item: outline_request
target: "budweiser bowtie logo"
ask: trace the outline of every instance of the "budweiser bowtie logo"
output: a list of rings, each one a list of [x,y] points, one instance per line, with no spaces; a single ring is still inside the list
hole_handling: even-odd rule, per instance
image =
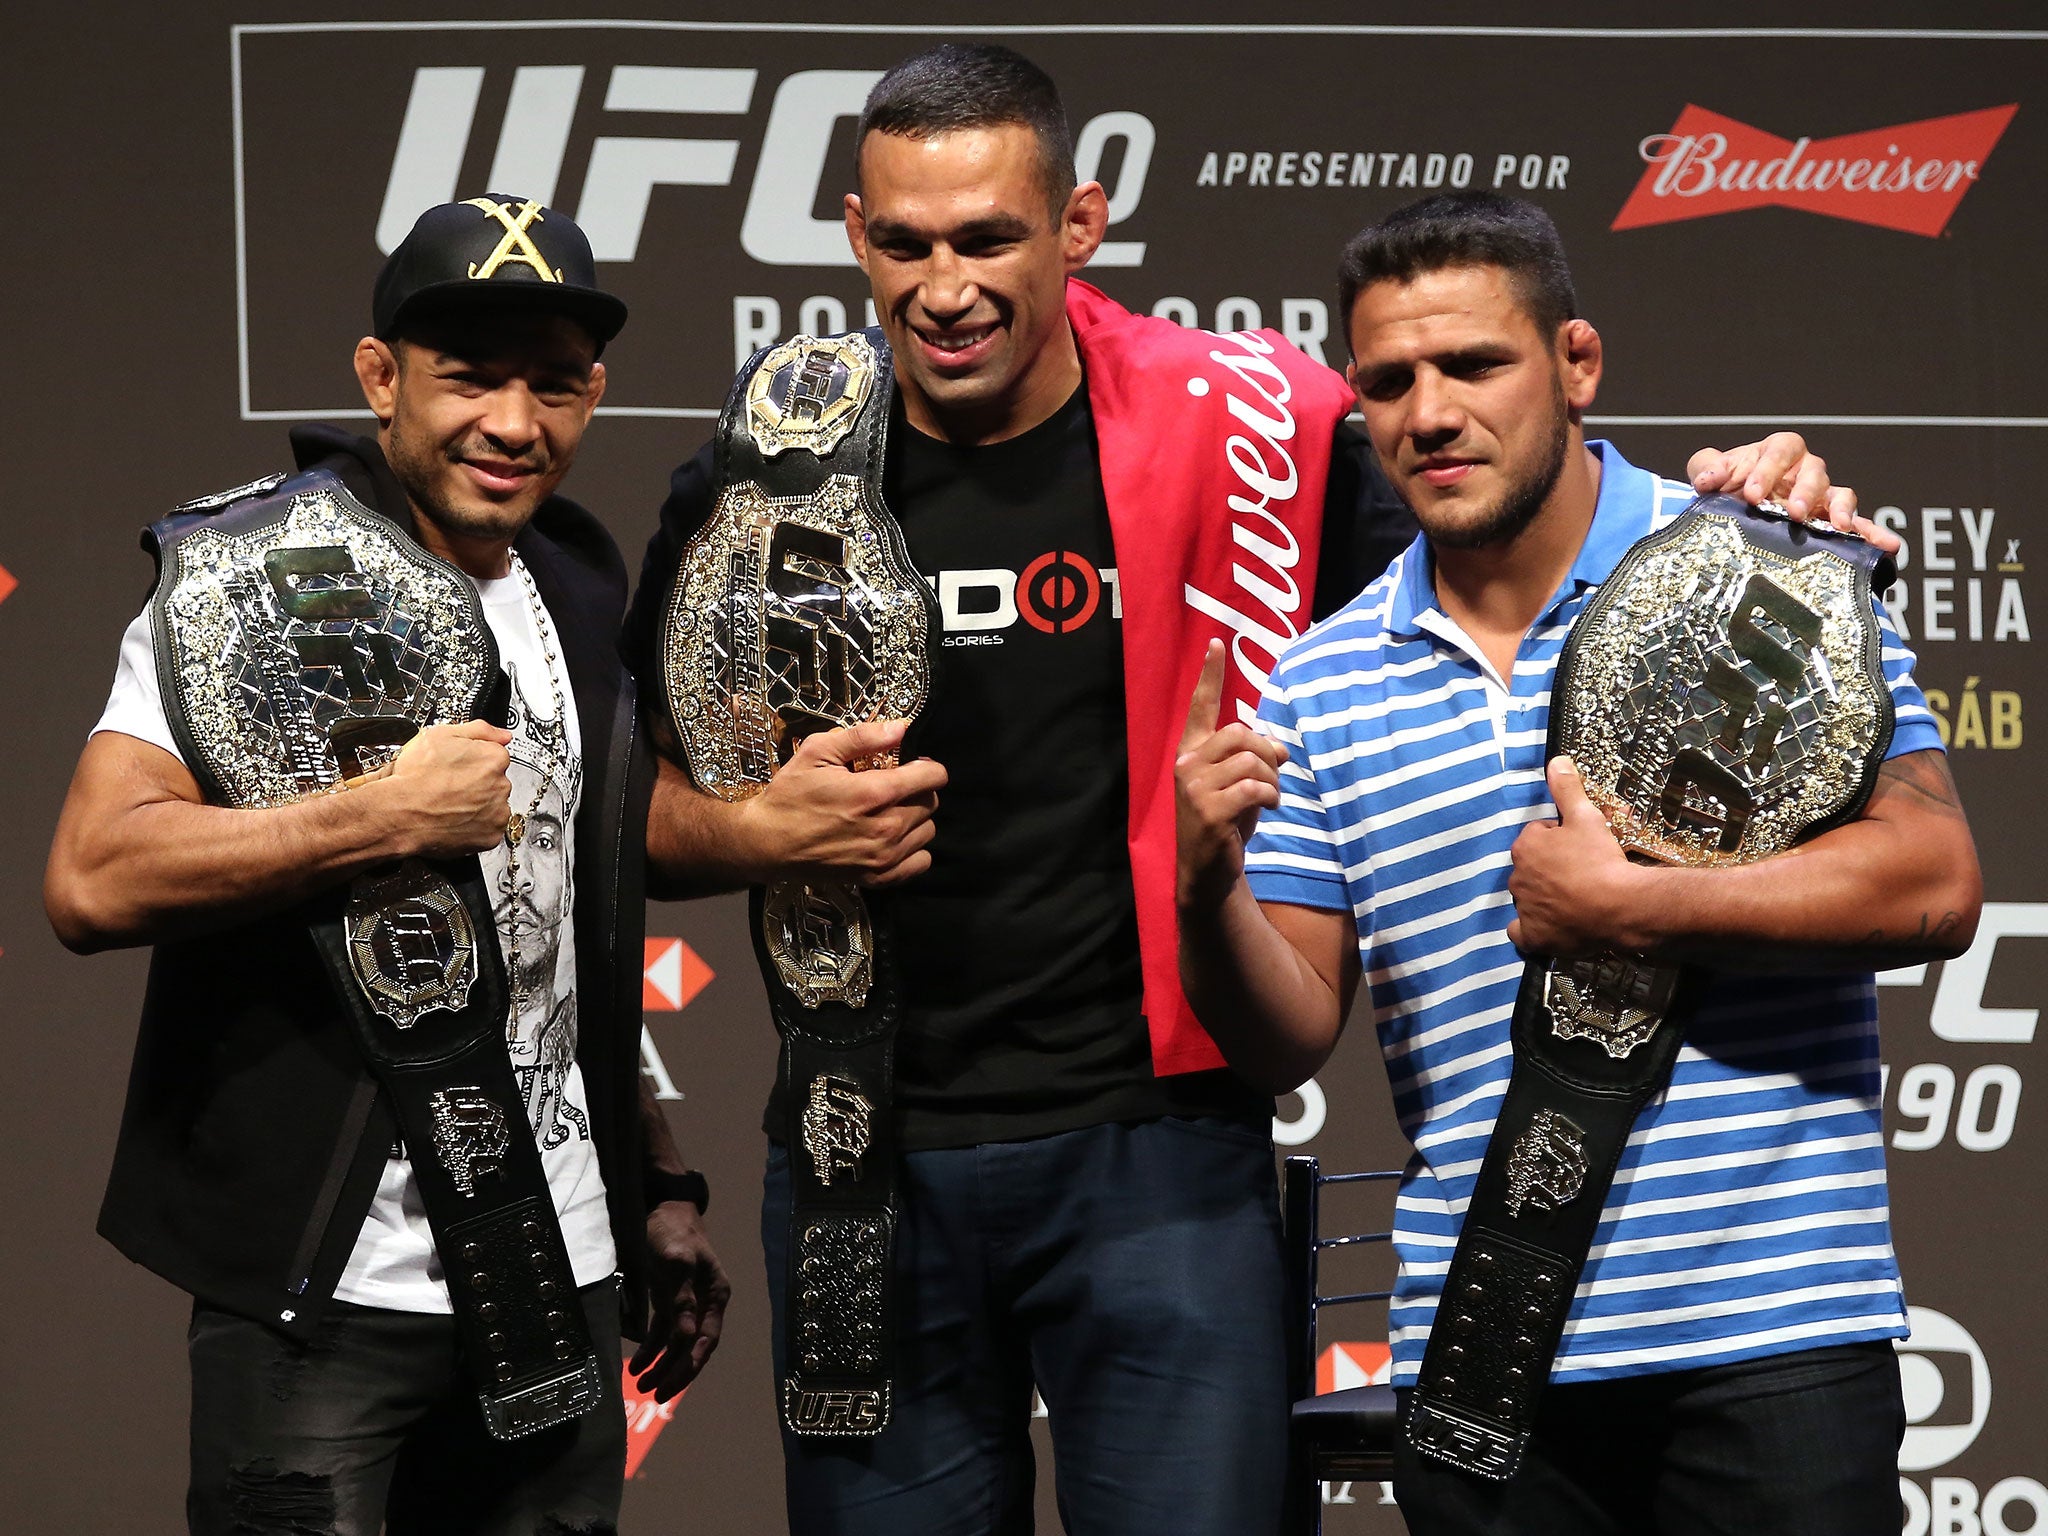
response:
[[[1783,206],[1932,237],[1941,233],[2018,108],[2015,104],[1820,140],[1787,140],[1689,103],[1670,132],[1646,137],[1638,148],[1648,168],[1610,228],[1620,230],[1765,206]]]

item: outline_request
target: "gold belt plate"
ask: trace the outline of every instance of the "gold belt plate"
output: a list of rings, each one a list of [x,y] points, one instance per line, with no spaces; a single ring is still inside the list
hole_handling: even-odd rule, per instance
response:
[[[671,724],[692,778],[703,791],[735,803],[758,793],[812,732],[916,715],[930,694],[929,598],[871,484],[858,475],[827,473],[808,495],[775,496],[753,479],[723,486],[710,517],[684,550],[664,621],[662,663]],[[763,357],[740,392],[738,423],[766,459],[801,447],[827,462],[875,399],[882,359],[861,335],[825,339],[799,337]],[[769,887],[763,913],[764,940],[781,981],[804,1007],[865,1004],[872,977],[873,925],[864,894],[848,881],[783,881]]]
[[[1726,516],[1704,515],[1612,577],[1572,638],[1577,652],[1566,694],[1557,700],[1559,749],[1573,758],[1589,796],[1626,849],[1659,862],[1706,868],[1748,863],[1785,851],[1811,826],[1851,805],[1863,791],[1867,760],[1889,720],[1882,688],[1865,664],[1867,639],[1876,622],[1850,562],[1822,551],[1794,559],[1752,546]]]

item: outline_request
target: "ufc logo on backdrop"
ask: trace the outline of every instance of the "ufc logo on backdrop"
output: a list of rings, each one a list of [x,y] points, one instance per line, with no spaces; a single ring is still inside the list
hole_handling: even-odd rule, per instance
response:
[[[1939,977],[1929,1015],[1929,1029],[1939,1039],[1954,1043],[2026,1046],[2034,1042],[2041,1010],[2025,1006],[1993,1006],[1987,1003],[1994,961],[2002,941],[2048,938],[2048,902],[1985,902],[1973,942],[1966,954],[1940,964]],[[1879,973],[1879,985],[1891,987],[1920,987],[1926,982],[1930,967],[1926,964]]]
[[[603,73],[602,110],[605,114],[663,114],[691,120],[671,136],[600,132],[589,148],[575,217],[600,261],[634,261],[651,201],[659,187],[732,186],[743,145],[739,133],[763,92],[760,69],[620,64]],[[881,70],[818,69],[789,74],[774,89],[740,233],[741,248],[756,261],[769,266],[853,266],[840,217],[815,215],[837,126],[858,114]],[[485,67],[435,65],[416,68],[377,225],[377,246],[389,254],[425,208],[454,199],[487,81]],[[486,181],[486,189],[553,205],[571,159],[572,127],[597,82],[582,64],[533,64],[516,68]],[[1129,218],[1141,199],[1156,137],[1152,121],[1136,112],[1108,112],[1087,122],[1076,137],[1076,167],[1081,180],[1094,179],[1112,143],[1123,147],[1115,186],[1108,190],[1111,225]],[[1093,260],[1097,266],[1140,266],[1144,242],[1109,241]]]

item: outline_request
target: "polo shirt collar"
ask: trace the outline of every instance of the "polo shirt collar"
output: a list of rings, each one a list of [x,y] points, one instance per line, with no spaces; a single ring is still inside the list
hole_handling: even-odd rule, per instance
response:
[[[1657,503],[1655,476],[1631,464],[1607,440],[1588,440],[1586,446],[1601,457],[1601,479],[1593,520],[1568,576],[1553,600],[1570,597],[1583,588],[1601,585],[1633,544],[1651,531],[1653,513]]]
[[[1419,533],[1401,557],[1400,578],[1393,593],[1387,624],[1389,632],[1412,637],[1422,633],[1417,620],[1421,614],[1437,610],[1437,603],[1433,586],[1433,563],[1426,537]]]

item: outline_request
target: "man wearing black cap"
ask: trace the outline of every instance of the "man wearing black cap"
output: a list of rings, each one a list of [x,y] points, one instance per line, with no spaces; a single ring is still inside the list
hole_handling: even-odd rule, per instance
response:
[[[728,1286],[700,1225],[706,1187],[682,1162],[639,1075],[642,839],[652,768],[635,726],[636,695],[613,642],[627,587],[614,541],[588,512],[555,494],[606,385],[600,351],[625,322],[625,306],[597,288],[587,240],[564,214],[498,194],[429,209],[384,266],[353,366],[379,425],[374,440],[315,425],[291,433],[298,468],[330,471],[353,497],[472,578],[510,683],[509,730],[481,720],[430,727],[349,789],[263,810],[208,805],[169,719],[147,610],[126,635],[112,698],[78,765],[50,857],[45,898],[57,934],[75,951],[154,943],[150,991],[100,1229],[118,1248],[194,1295],[191,1526],[196,1531],[611,1531],[623,1486],[620,1332],[646,1339],[633,1362],[644,1387],[667,1399],[689,1382],[716,1344]],[[353,878],[403,857],[479,858],[509,976],[504,1038],[596,1354],[596,1407],[513,1442],[487,1434],[415,1168],[307,935],[306,914]],[[263,482],[197,506],[220,518],[276,485]]]

